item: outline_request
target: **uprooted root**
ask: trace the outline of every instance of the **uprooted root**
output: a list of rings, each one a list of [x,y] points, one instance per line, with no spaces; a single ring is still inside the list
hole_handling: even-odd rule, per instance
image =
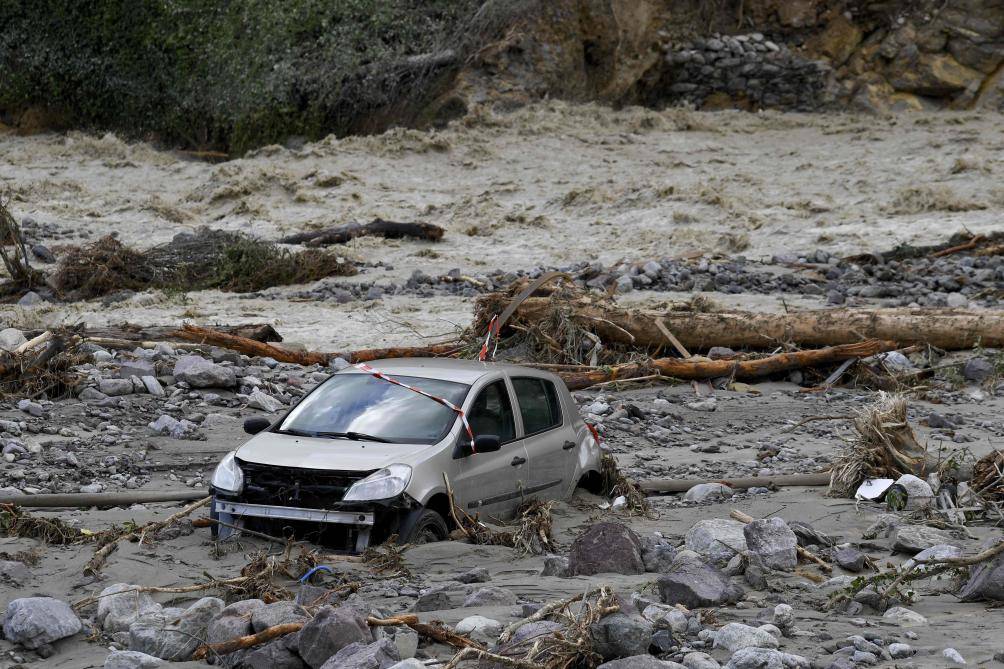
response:
[[[93,298],[116,291],[155,288],[170,290],[194,290],[215,288],[230,292],[249,292],[275,286],[309,282],[330,276],[354,275],[356,267],[335,253],[314,249],[296,252],[244,234],[201,228],[193,234],[180,236],[166,244],[142,252],[128,247],[109,235],[87,246],[74,249],[64,255],[53,281],[58,290],[77,299]]]
[[[618,466],[614,457],[608,453],[604,453],[601,457],[601,473],[603,480],[603,494],[614,498],[622,496],[627,499],[627,509],[632,512],[650,516],[652,511],[645,495],[639,486],[625,476]]]
[[[918,442],[908,422],[906,412],[907,406],[904,397],[881,393],[876,403],[858,413],[854,423],[859,436],[837,456],[831,471],[830,494],[838,496],[853,496],[859,485],[869,478],[897,478],[904,474],[912,474],[923,477],[938,465]]]
[[[979,459],[974,465],[972,478],[970,482],[970,488],[982,499],[988,502],[997,503],[1004,502],[1004,450],[999,449],[990,452]]]
[[[14,395],[31,398],[43,395],[49,399],[56,399],[66,395],[82,380],[82,374],[74,370],[77,366],[86,362],[88,356],[78,350],[80,339],[67,332],[48,333],[48,339],[39,343],[37,347],[19,353],[0,351],[0,397]]]

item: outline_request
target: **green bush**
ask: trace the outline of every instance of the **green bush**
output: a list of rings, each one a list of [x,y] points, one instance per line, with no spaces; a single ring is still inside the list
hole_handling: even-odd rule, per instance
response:
[[[406,57],[460,46],[466,23],[481,4],[473,0],[152,0],[6,0],[0,3],[0,112],[8,116],[38,106],[67,119],[74,126],[104,128],[193,147],[226,149],[236,153],[294,135],[316,136],[379,129],[381,123],[403,122],[437,92],[435,84],[448,79],[450,69],[437,66],[418,71],[400,65]]]

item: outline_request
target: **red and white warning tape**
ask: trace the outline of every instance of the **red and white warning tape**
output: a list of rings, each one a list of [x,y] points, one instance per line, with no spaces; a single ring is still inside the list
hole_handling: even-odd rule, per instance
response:
[[[468,435],[471,440],[473,450],[474,436],[464,411],[459,407],[446,399],[431,394],[418,388],[411,386],[385,374],[364,363],[357,363],[355,367],[378,378],[411,391],[428,398],[450,409],[458,414]]]
[[[488,326],[487,335],[479,353],[478,359],[483,362],[490,358],[494,358],[496,352],[498,347],[498,336],[500,328],[499,321],[499,315],[494,315]]]

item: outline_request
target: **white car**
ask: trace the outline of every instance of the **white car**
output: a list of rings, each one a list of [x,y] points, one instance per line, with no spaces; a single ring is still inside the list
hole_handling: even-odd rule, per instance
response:
[[[218,534],[225,536],[237,526],[291,534],[355,552],[396,534],[400,542],[420,543],[447,538],[451,517],[444,474],[449,478],[457,507],[492,518],[507,518],[526,498],[564,499],[581,483],[593,486],[600,478],[600,448],[562,381],[551,373],[522,366],[451,359],[392,359],[344,369],[319,385],[276,423],[257,417],[245,420],[245,430],[255,436],[220,461],[212,480],[212,516],[221,521]]]

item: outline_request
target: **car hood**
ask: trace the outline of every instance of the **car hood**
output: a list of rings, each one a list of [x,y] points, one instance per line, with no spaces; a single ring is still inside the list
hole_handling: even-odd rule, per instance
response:
[[[304,437],[264,432],[252,438],[236,451],[236,457],[243,461],[266,465],[325,470],[358,471],[370,471],[396,463],[407,464],[413,466],[439,448],[439,445],[393,444],[342,439]]]

